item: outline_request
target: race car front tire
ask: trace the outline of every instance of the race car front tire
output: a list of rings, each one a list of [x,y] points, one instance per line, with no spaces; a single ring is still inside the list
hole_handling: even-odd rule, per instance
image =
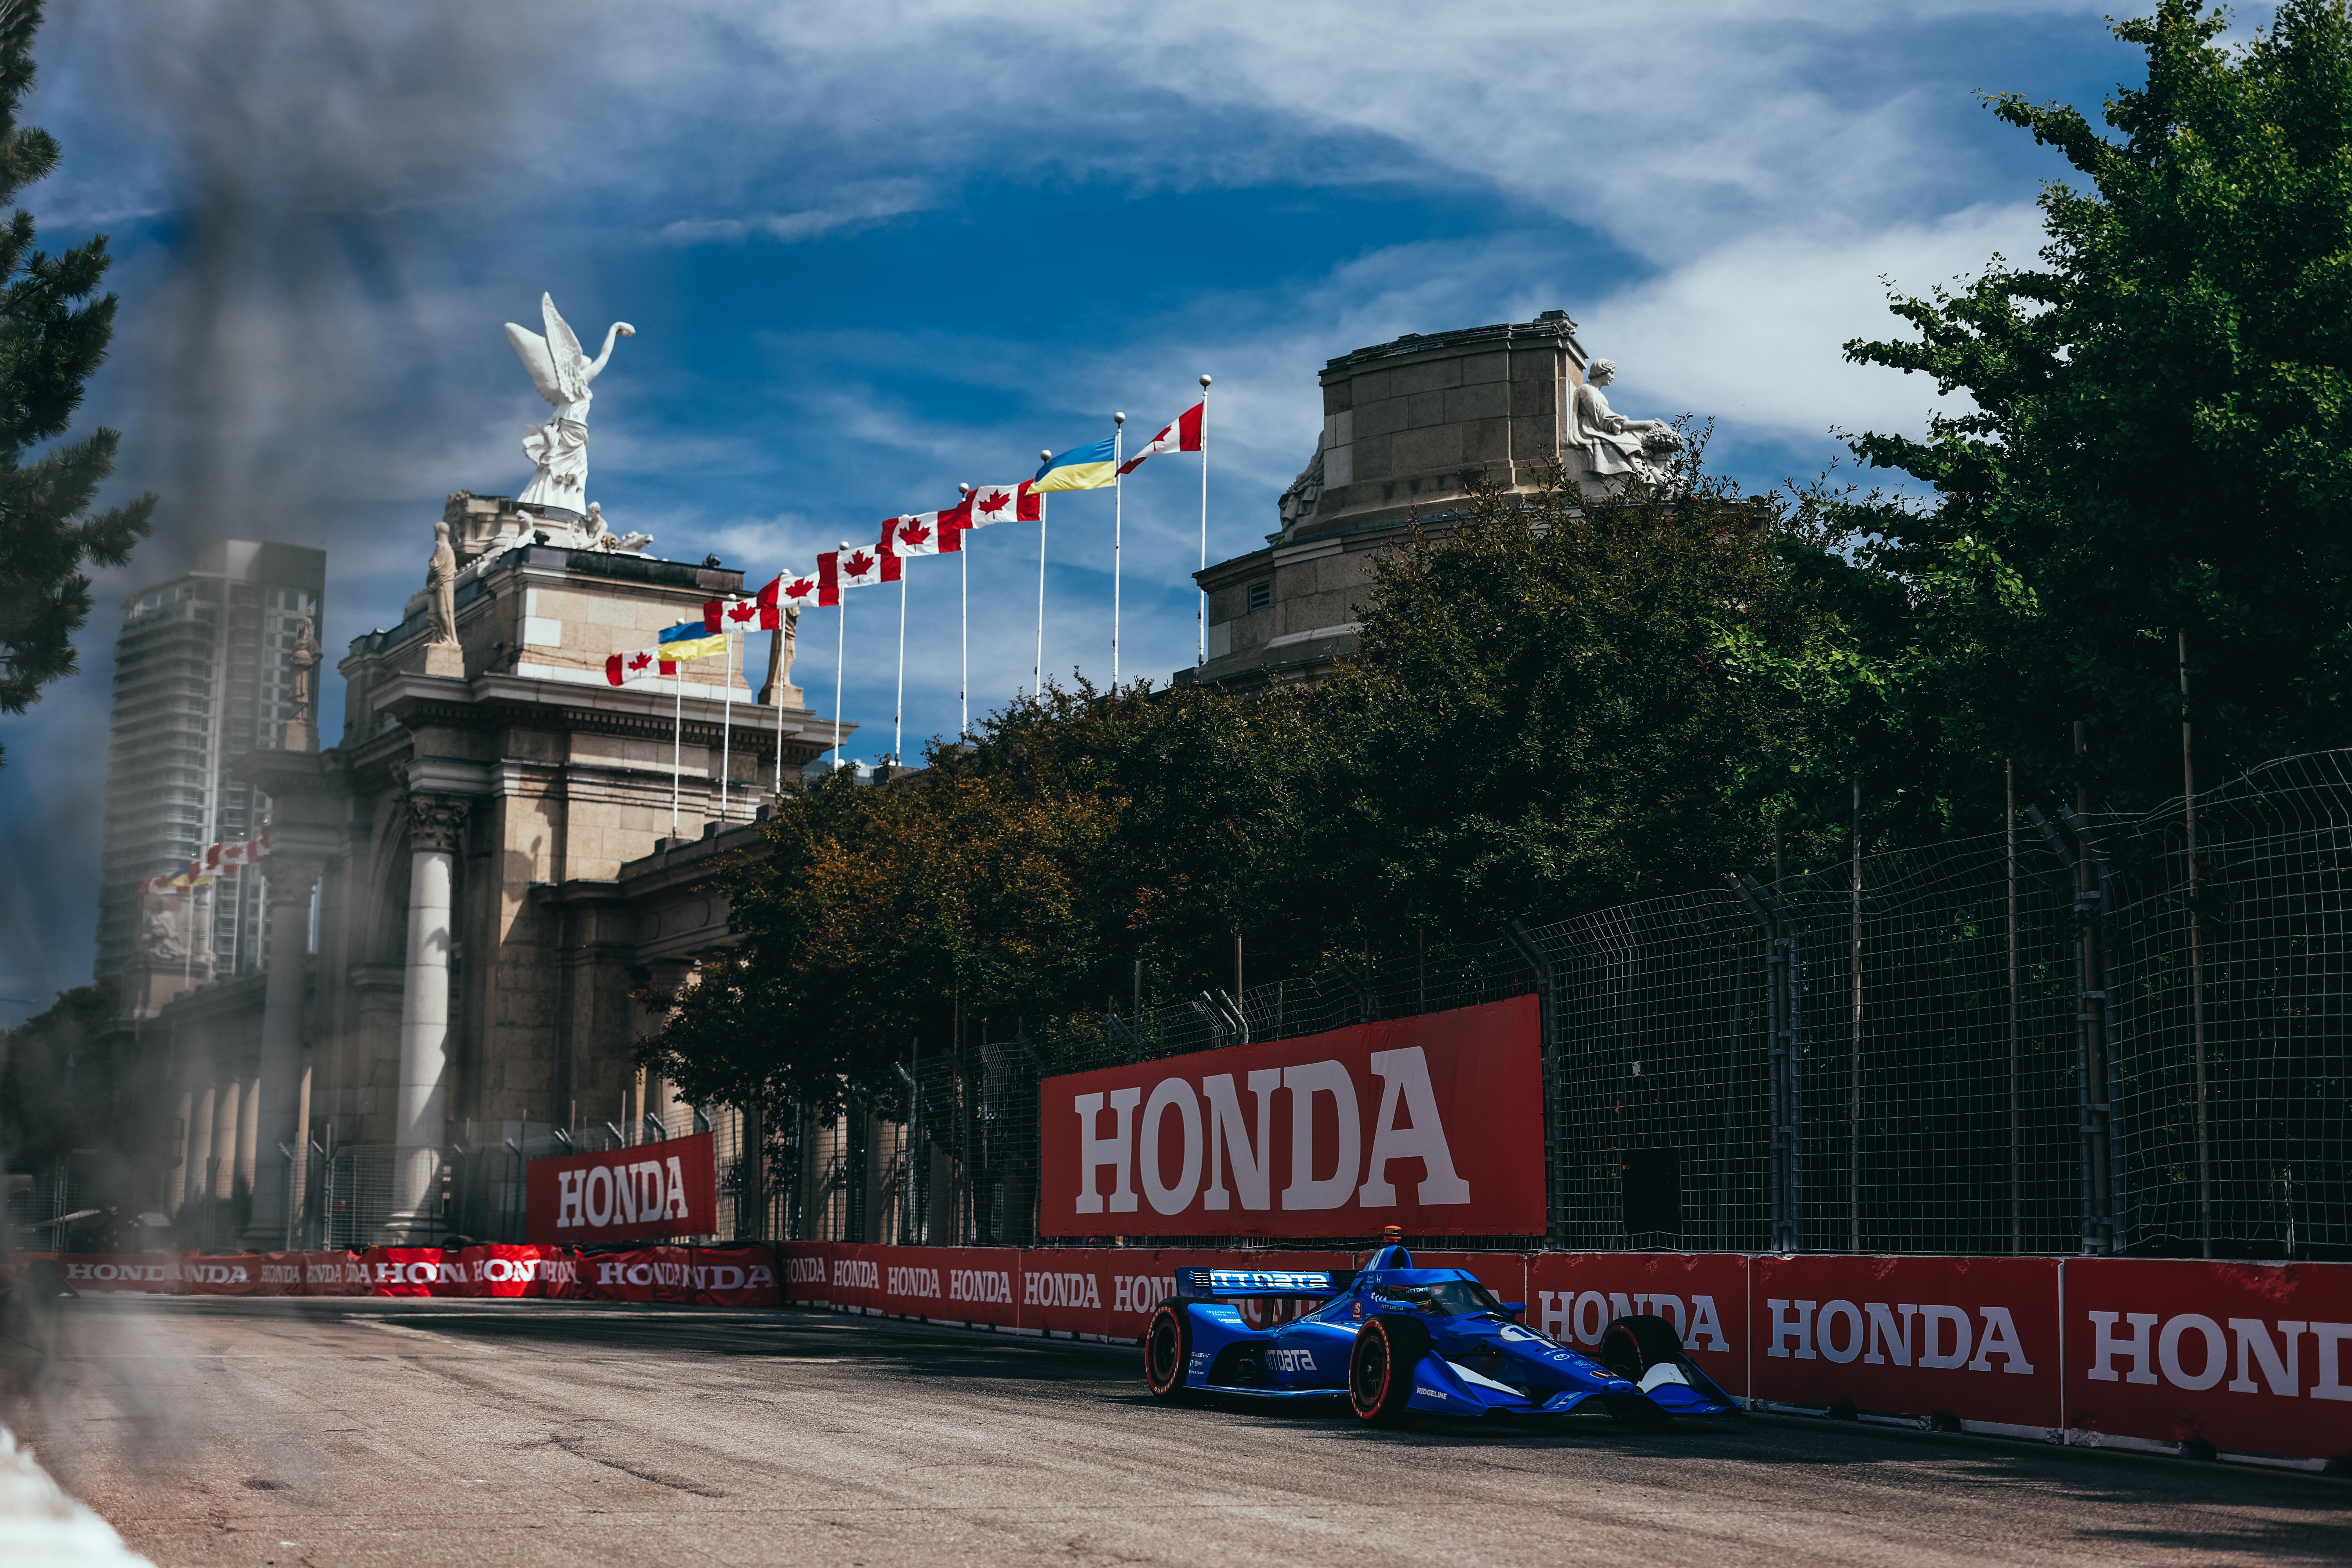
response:
[[[1622,1317],[1612,1321],[1603,1332],[1596,1358],[1612,1370],[1631,1382],[1640,1383],[1652,1367],[1663,1363],[1681,1366],[1685,1354],[1680,1337],[1673,1323],[1663,1317],[1644,1314]]]
[[[1429,1352],[1431,1342],[1427,1328],[1415,1318],[1384,1312],[1369,1319],[1359,1332],[1350,1356],[1349,1390],[1351,1408],[1360,1419],[1375,1426],[1398,1426],[1411,1423],[1413,1414],[1409,1406],[1416,1367]]]
[[[1190,1403],[1196,1392],[1188,1386],[1187,1378],[1192,1350],[1192,1333],[1190,1314],[1181,1301],[1171,1298],[1159,1304],[1143,1336],[1146,1386],[1152,1398],[1164,1404]]]

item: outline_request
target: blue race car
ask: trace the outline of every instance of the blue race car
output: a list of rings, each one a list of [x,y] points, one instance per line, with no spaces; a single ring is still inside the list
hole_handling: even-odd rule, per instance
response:
[[[1157,1307],[1144,1338],[1145,1378],[1153,1398],[1175,1404],[1214,1394],[1277,1400],[1346,1398],[1356,1415],[1370,1424],[1402,1426],[1423,1412],[1464,1416],[1564,1415],[1598,1403],[1620,1421],[1654,1424],[1675,1415],[1735,1415],[1739,1406],[1685,1354],[1674,1324],[1654,1315],[1628,1316],[1611,1323],[1592,1357],[1518,1322],[1522,1304],[1500,1302],[1472,1275],[1460,1269],[1417,1268],[1404,1247],[1391,1244],[1359,1272],[1256,1271],[1189,1267],[1177,1271],[1178,1293]],[[1296,1320],[1269,1330],[1252,1329],[1233,1302],[1251,1299],[1323,1299],[1323,1305]]]

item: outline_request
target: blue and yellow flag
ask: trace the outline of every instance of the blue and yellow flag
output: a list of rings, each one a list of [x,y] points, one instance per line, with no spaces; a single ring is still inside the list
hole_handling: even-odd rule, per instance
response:
[[[1107,488],[1115,483],[1117,465],[1115,441],[1108,439],[1073,449],[1046,460],[1038,470],[1031,486],[1032,493]]]
[[[703,620],[698,620],[680,623],[664,629],[660,635],[659,658],[666,662],[686,661],[721,653],[727,646],[727,633],[709,634]]]

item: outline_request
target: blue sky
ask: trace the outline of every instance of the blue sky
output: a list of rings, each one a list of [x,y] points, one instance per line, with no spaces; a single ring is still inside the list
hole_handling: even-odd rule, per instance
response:
[[[159,531],[125,571],[103,573],[79,674],[1,729],[0,997],[47,999],[89,973],[111,643],[123,594],[180,572],[210,537],[278,538],[329,550],[328,648],[399,617],[449,491],[514,494],[530,478],[518,442],[543,410],[499,328],[535,321],[543,289],[592,344],[615,318],[637,326],[596,386],[590,489],[616,527],[652,531],[661,555],[722,558],[764,579],[900,510],[928,510],[1108,431],[1111,409],[1153,430],[1213,373],[1212,559],[1253,548],[1274,525],[1274,498],[1313,452],[1323,360],[1388,338],[1568,310],[1590,351],[1619,361],[1621,411],[1715,418],[1717,464],[1758,486],[1818,472],[1841,453],[1832,428],[1918,428],[1933,389],[1841,363],[1842,340],[1887,331],[1881,278],[1915,291],[2039,244],[2032,197],[2061,164],[1981,107],[1979,90],[2096,104],[2137,64],[2090,5],[1927,3],[1347,5],[644,5],[89,0],[47,25],[30,117],[63,140],[65,168],[26,196],[49,243],[111,236],[119,333],[80,420],[125,432],[118,494],[160,493]],[[1156,458],[1127,489],[1122,675],[1160,679],[1192,658],[1197,474],[1190,458]],[[1053,511],[1048,668],[1108,675],[1109,496],[1066,497]],[[1007,527],[971,541],[974,710],[1027,683],[1034,626],[1034,534]],[[957,722],[953,566],[919,562],[908,664],[908,746]],[[845,680],[860,756],[888,744],[897,605],[878,592],[855,601]],[[833,637],[807,637],[797,679],[829,707]],[[328,682],[328,737],[340,731],[341,682]]]

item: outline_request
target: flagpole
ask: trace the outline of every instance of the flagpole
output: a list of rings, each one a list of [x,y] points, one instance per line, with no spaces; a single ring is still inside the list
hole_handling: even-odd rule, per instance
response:
[[[1114,412],[1114,612],[1110,688],[1115,693],[1118,685],[1119,636],[1120,626],[1120,572],[1122,536],[1123,484],[1118,470],[1122,458],[1124,412]]]
[[[682,763],[682,714],[683,661],[673,666],[674,706],[674,745],[673,772],[672,838],[679,837],[679,784]]]
[[[729,820],[729,790],[731,758],[731,702],[733,680],[732,667],[733,633],[722,623],[724,670],[722,691],[722,763],[720,771],[719,817],[722,824]]]
[[[958,552],[960,560],[960,606],[961,635],[961,667],[960,698],[960,742],[969,740],[969,617],[968,591],[969,587],[968,541],[960,541]],[[971,486],[961,483],[959,488],[964,498],[964,505],[969,506]]]
[[[781,801],[782,752],[783,748],[782,694],[783,684],[780,678],[781,673],[775,667],[778,659],[772,655],[771,685],[776,710],[776,747],[774,760],[774,796]],[[777,610],[780,619],[793,616],[794,611],[780,605]],[[797,623],[793,620],[791,635],[796,647]],[[781,623],[777,632],[781,639],[786,635]]]
[[[902,761],[903,721],[904,651],[908,601],[908,579],[902,560],[900,576],[901,591],[901,616],[898,637],[898,652],[897,687],[894,712],[894,743],[890,764],[894,776]]]
[[[1198,379],[1202,389],[1200,570],[1205,574],[1207,549],[1208,492],[1207,400],[1213,377],[1203,373]],[[1205,586],[1199,584],[1196,577],[1196,586],[1200,588],[1196,616],[1196,668],[1205,663]]]
[[[1045,624],[1046,568],[1046,516],[1049,493],[1035,492],[1039,502],[1039,560],[1035,664],[1033,668],[1032,699],[1042,699],[1042,656]],[[1053,455],[1050,450],[1041,449],[1041,462],[1049,462]]]
[[[838,556],[836,556],[837,637],[835,714],[835,718],[834,764],[836,769],[841,763],[843,671],[845,661],[847,589],[838,582]],[[846,552],[851,548],[847,541],[839,544],[840,552]]]

